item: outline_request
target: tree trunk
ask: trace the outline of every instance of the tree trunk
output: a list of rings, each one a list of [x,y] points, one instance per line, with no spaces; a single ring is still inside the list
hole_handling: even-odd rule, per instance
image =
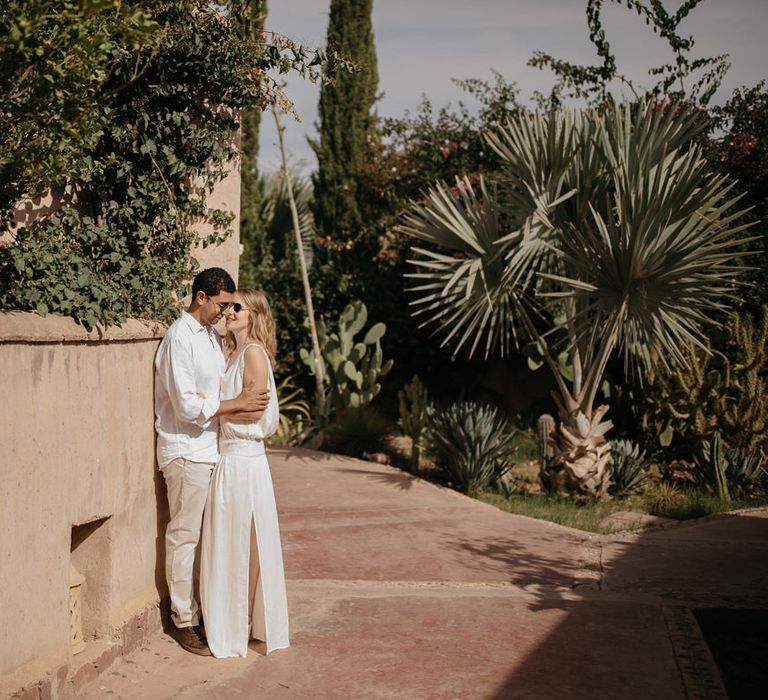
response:
[[[611,420],[602,420],[609,407],[602,405],[595,409],[588,418],[580,408],[567,413],[561,409],[560,414],[561,422],[548,438],[553,449],[553,454],[541,474],[543,485],[548,491],[555,492],[564,491],[601,498],[607,494],[610,474],[611,447],[604,435],[613,427]]]
[[[271,105],[277,131],[279,148],[281,156],[282,170],[286,185],[296,242],[305,297],[314,363],[314,369],[317,419],[323,422],[326,420],[326,407],[324,367],[322,355],[320,350],[308,271],[304,251],[299,218],[290,175],[288,168],[283,136],[283,128],[275,105]]]

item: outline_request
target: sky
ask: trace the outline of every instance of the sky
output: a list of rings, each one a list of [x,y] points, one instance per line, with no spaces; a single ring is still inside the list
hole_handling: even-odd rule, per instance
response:
[[[584,0],[373,0],[373,20],[381,97],[375,109],[382,116],[400,117],[407,111],[415,112],[424,94],[437,108],[463,100],[471,107],[474,103],[451,79],[479,78],[491,81],[493,68],[509,82],[518,83],[521,104],[528,104],[535,89],[546,93],[553,83],[551,73],[525,65],[536,49],[575,63],[596,63],[593,44],[589,43]],[[768,75],[768,0],[705,0],[681,23],[680,33],[694,36],[693,57],[730,53],[731,68],[713,102],[722,104],[736,87],[751,86]],[[618,70],[642,85],[655,83],[647,74],[648,68],[670,61],[665,42],[652,33],[642,19],[622,5],[605,0],[602,16],[607,38],[617,58]],[[270,0],[266,27],[309,46],[324,47],[330,0]],[[283,115],[288,160],[299,170],[308,174],[317,164],[306,137],[315,137],[319,86],[293,76],[286,86],[301,121]],[[261,171],[275,170],[281,164],[272,115],[263,115],[259,158]],[[672,12],[680,5],[679,0],[665,0],[665,6]]]

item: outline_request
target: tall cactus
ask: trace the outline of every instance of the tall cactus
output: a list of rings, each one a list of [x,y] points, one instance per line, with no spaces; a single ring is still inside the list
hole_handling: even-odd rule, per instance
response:
[[[400,419],[403,430],[412,440],[411,465],[415,470],[419,468],[422,436],[426,426],[427,419],[428,397],[427,389],[420,380],[417,374],[412,379],[398,394]]]
[[[334,411],[338,413],[349,408],[356,408],[370,403],[381,390],[379,380],[389,372],[392,366],[392,360],[384,361],[380,342],[386,330],[385,324],[377,323],[369,328],[360,342],[354,338],[362,331],[367,321],[367,309],[362,301],[356,300],[346,306],[339,318],[336,332],[329,332],[322,320],[318,323],[318,336],[326,378],[329,384]],[[300,354],[301,360],[313,370],[314,363],[309,352],[302,347]]]
[[[730,496],[726,472],[728,468],[728,463],[723,453],[721,436],[718,432],[714,434],[710,450],[710,458],[715,477],[719,497],[726,502],[730,501]]]
[[[542,414],[537,421],[536,430],[539,453],[540,477],[543,483],[546,484],[546,471],[548,464],[554,453],[553,446],[550,440],[551,435],[555,429],[555,420],[550,414]]]

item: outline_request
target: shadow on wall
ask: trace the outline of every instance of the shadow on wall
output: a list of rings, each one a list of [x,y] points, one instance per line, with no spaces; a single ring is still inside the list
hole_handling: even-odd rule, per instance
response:
[[[169,595],[165,571],[165,534],[167,525],[169,521],[169,509],[165,481],[161,471],[155,463],[154,480],[156,507],[156,540],[155,586],[161,606],[161,612],[165,612],[168,607],[168,599]],[[165,614],[163,614],[163,622],[165,625]]]
[[[11,232],[23,227],[28,227],[36,220],[47,217],[62,207],[76,203],[76,197],[71,190],[60,187],[55,187],[33,198],[23,199],[15,206],[13,220],[9,228]]]

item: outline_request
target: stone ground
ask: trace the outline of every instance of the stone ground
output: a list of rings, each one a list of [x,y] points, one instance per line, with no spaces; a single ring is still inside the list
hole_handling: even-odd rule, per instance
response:
[[[323,698],[446,699],[450,698],[537,699],[665,700],[728,697],[692,611],[705,608],[768,609],[768,509],[623,535],[594,535],[506,513],[384,465],[304,450],[272,449],[269,454],[280,511],[292,630],[292,647],[265,657],[263,645],[254,644],[247,658],[219,660],[188,655],[167,636],[159,633],[134,654],[119,661],[90,686],[83,699],[208,700]]]

